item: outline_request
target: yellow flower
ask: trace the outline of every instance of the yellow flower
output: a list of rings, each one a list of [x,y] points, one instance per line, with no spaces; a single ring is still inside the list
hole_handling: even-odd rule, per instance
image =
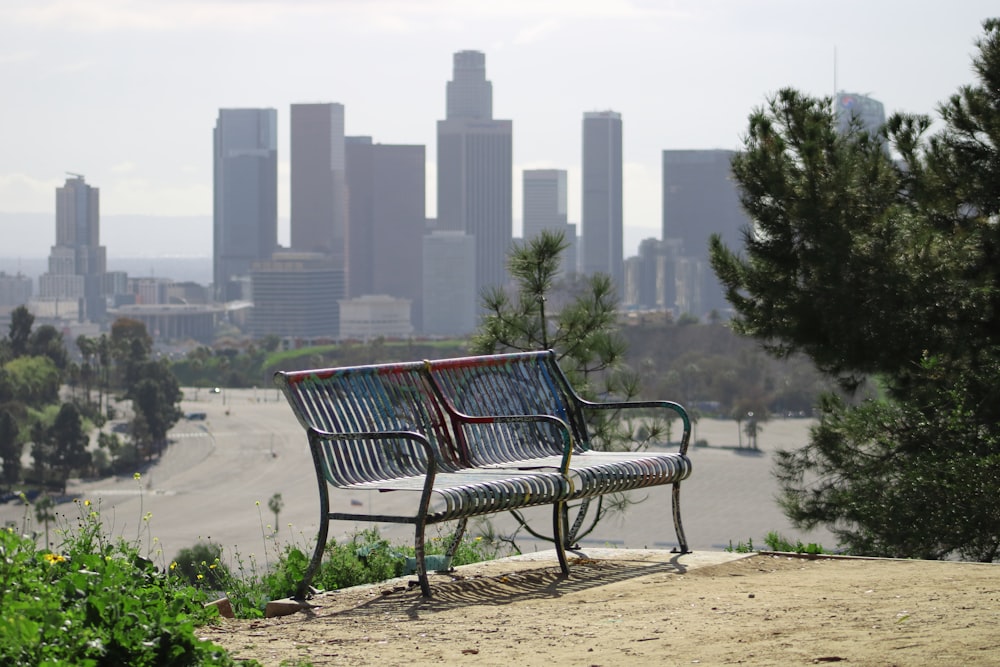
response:
[[[89,500],[85,500],[83,503],[85,507],[87,507],[91,506],[91,501]]]
[[[134,473],[133,478],[137,481],[139,481],[141,479],[141,475],[139,472],[135,472],[137,473]]]
[[[177,564],[175,561],[170,563],[169,569],[172,571],[176,569],[177,568]]]
[[[197,579],[200,580],[202,580],[204,577],[204,575],[200,573],[197,575]]]
[[[52,553],[48,553],[43,556],[44,560],[50,563],[58,563],[65,562],[66,558],[61,555]]]

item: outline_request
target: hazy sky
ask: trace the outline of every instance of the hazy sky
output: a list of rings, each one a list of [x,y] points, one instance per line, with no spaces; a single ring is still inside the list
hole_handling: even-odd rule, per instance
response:
[[[880,0],[494,0],[0,0],[0,212],[54,212],[54,189],[73,171],[100,189],[102,214],[210,215],[212,206],[212,130],[220,107],[274,107],[279,115],[279,216],[288,218],[289,105],[298,102],[340,102],[346,106],[346,133],[371,135],[376,142],[426,145],[428,163],[428,215],[434,215],[435,127],[444,116],[446,81],[452,77],[452,53],[465,49],[482,50],[494,93],[494,118],[513,119],[515,218],[519,220],[521,171],[527,168],[557,168],[570,170],[570,221],[579,222],[582,115],[587,111],[613,109],[623,116],[625,224],[660,233],[662,149],[739,148],[748,114],[781,87],[791,86],[814,95],[831,95],[836,88],[873,95],[892,110],[934,114],[936,105],[973,78],[969,61],[984,18],[1000,14],[996,1]],[[16,251],[17,238],[3,238],[4,249]],[[287,244],[287,224],[279,236]]]

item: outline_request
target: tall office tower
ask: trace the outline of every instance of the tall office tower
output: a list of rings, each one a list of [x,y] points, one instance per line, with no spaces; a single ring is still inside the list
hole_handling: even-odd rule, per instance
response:
[[[475,240],[462,231],[446,230],[433,232],[423,237],[423,297],[424,319],[423,331],[426,335],[447,336],[464,336],[473,332],[476,324],[475,259]]]
[[[492,85],[485,77],[485,55],[475,51],[463,51],[454,54],[454,79],[447,84],[447,118],[437,123],[437,197],[438,229],[460,231],[475,237],[476,294],[481,295],[483,288],[506,285],[506,256],[512,241],[512,124],[510,120],[493,120],[492,115]]]
[[[215,298],[222,301],[241,298],[238,277],[249,276],[252,263],[266,259],[277,249],[277,112],[273,109],[221,109],[214,131],[214,219],[213,275]]]
[[[63,186],[56,189],[56,244],[52,246],[48,262],[48,272],[40,277],[40,297],[44,300],[78,300],[78,319],[100,322],[107,311],[101,282],[106,271],[106,248],[100,244],[99,190],[86,184],[83,175],[70,174]]]
[[[348,296],[383,295],[410,300],[411,323],[417,331],[421,329],[422,277],[422,240],[426,227],[425,147],[421,145],[389,145],[372,143],[371,137],[348,137],[346,145],[346,169],[349,197],[347,243],[347,266]]]
[[[347,219],[347,193],[345,167],[344,106],[336,103],[291,104],[290,160],[291,164],[290,187],[290,226],[291,248],[295,250],[331,254],[336,261],[343,261]]]
[[[874,99],[864,95],[853,93],[841,92],[836,95],[834,112],[836,117],[838,131],[842,133],[846,132],[852,120],[857,119],[862,129],[870,133],[876,133],[886,121],[885,111],[882,103]]]
[[[687,294],[678,294],[678,302],[692,309],[682,312],[700,317],[714,311],[722,312],[731,309],[712,270],[704,270],[709,264],[708,240],[711,234],[720,234],[724,243],[736,251],[743,247],[743,233],[750,223],[741,206],[738,188],[732,176],[731,163],[734,152],[727,150],[664,150],[662,156],[662,188],[663,204],[662,239],[679,238],[683,245],[683,256],[697,263],[688,262]],[[695,285],[693,276],[698,276],[701,284]],[[700,298],[695,298],[694,293],[700,293]]]
[[[600,272],[611,276],[621,297],[624,293],[622,167],[622,122],[620,113],[610,111],[584,113],[583,125],[582,178],[582,272],[587,275]]]
[[[522,216],[524,241],[528,241],[544,230],[563,233],[567,246],[561,258],[560,274],[574,273],[576,269],[576,227],[567,222],[567,174],[566,170],[546,169],[523,171],[523,207]]]

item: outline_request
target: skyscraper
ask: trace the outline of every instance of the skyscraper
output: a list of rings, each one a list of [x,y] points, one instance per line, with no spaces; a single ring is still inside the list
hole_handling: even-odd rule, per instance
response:
[[[347,264],[348,296],[383,295],[410,300],[412,323],[419,330],[421,321],[422,285],[422,239],[426,226],[425,146],[419,145],[392,145],[372,143],[371,137],[348,137],[346,147],[346,169],[349,198],[347,244]]]
[[[856,119],[862,128],[869,133],[876,133],[886,121],[883,103],[865,95],[854,93],[848,93],[841,91],[836,95],[834,112],[836,116],[838,130],[842,133],[847,131],[852,119]]]
[[[567,246],[562,256],[560,269],[561,273],[571,273],[576,271],[576,227],[567,222],[567,174],[565,170],[549,169],[523,170],[523,207],[522,216],[524,241],[528,241],[544,230],[563,233]]]
[[[423,237],[423,263],[424,317],[423,332],[427,335],[452,336],[466,336],[474,331],[476,319],[475,267],[474,263],[475,249],[474,238],[460,231],[446,230],[433,232]]]
[[[48,263],[48,272],[40,277],[40,298],[49,300],[66,299],[78,300],[78,319],[99,322],[104,318],[106,307],[102,288],[103,277],[106,272],[106,248],[100,244],[99,190],[86,184],[83,175],[70,174],[63,187],[56,188],[56,238],[51,250]]]
[[[741,206],[738,189],[732,175],[731,164],[734,152],[727,150],[664,150],[662,156],[663,202],[662,239],[681,239],[688,275],[698,275],[703,284],[697,285],[687,279],[688,293],[677,294],[677,301],[692,309],[684,312],[700,317],[713,311],[722,311],[730,309],[720,285],[709,267],[708,238],[713,234],[719,234],[724,244],[734,250],[743,246],[742,233],[750,223]]]
[[[566,170],[546,169],[523,171],[523,239],[528,240],[544,230],[564,231],[567,220],[567,174]]]
[[[601,272],[609,275],[617,287],[620,296],[624,293],[622,165],[622,122],[620,113],[612,111],[584,113],[583,125],[582,178],[582,272],[587,275]]]
[[[214,130],[214,221],[213,272],[215,297],[219,300],[228,300],[240,297],[235,277],[248,277],[254,261],[268,259],[277,248],[277,112],[273,109],[221,109]]]
[[[454,79],[446,84],[447,118],[437,123],[437,162],[438,180],[437,195],[438,229],[461,231],[475,238],[475,288],[477,296],[486,287],[506,284],[506,255],[512,240],[512,124],[510,120],[494,120],[492,116],[492,84],[485,77],[485,54],[475,51],[462,51],[454,54]]]
[[[290,233],[292,250],[330,254],[337,261],[343,261],[346,228],[347,198],[345,167],[344,106],[336,103],[291,104],[290,160],[291,164],[290,187]]]

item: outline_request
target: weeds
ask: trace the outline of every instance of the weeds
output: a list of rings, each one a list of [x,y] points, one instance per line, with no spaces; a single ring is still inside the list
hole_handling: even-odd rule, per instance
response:
[[[88,501],[76,501],[76,525],[59,527],[54,549],[37,548],[34,539],[11,528],[0,530],[0,664],[13,666],[51,664],[97,665],[125,664],[134,665],[235,665],[223,648],[196,637],[195,628],[210,622],[218,612],[204,606],[205,594],[163,570],[141,555],[138,542],[108,539],[97,508]]]
[[[183,551],[167,566],[157,538],[151,536],[151,514],[140,509],[142,516],[133,540],[113,535],[103,521],[99,507],[87,500],[74,500],[75,516],[56,515],[51,519],[56,527],[45,547],[37,545],[26,496],[22,496],[26,514],[21,526],[0,529],[0,665],[22,666],[68,664],[88,666],[109,665],[236,665],[224,648],[197,637],[195,629],[216,619],[219,612],[205,603],[223,594],[229,598],[237,617],[261,617],[268,601],[290,595],[305,572],[311,548],[279,543],[271,526],[262,526],[273,553],[260,568],[254,553],[245,559],[235,548],[230,556],[218,545],[203,542]],[[326,547],[323,564],[313,582],[328,590],[388,579],[403,574],[414,549],[392,546],[375,530],[365,530],[340,544],[332,540]],[[453,563],[457,565],[496,558],[500,549],[489,539],[468,536],[459,545]],[[443,554],[451,536],[440,536],[427,541],[427,555]]]
[[[814,543],[805,544],[798,539],[794,544],[775,531],[770,531],[763,540],[768,550],[778,552],[817,555],[839,553],[824,549],[821,545]],[[746,542],[740,541],[734,546],[731,540],[724,551],[738,553],[751,553],[757,551],[754,547],[752,538]]]
[[[183,575],[186,581],[199,588],[212,589],[219,594],[228,597],[236,616],[242,618],[261,617],[268,601],[291,596],[306,572],[312,552],[312,547],[278,543],[273,534],[264,536],[275,546],[274,566],[259,569],[253,553],[247,560],[236,550],[230,563],[225,561],[225,550],[217,545],[200,544],[180,552],[171,567]],[[342,543],[332,540],[327,543],[319,570],[312,579],[312,585],[321,590],[336,590],[358,585],[376,583],[412,573],[414,548],[394,545],[380,535],[377,529],[367,529],[354,534]],[[451,564],[455,566],[495,559],[505,554],[501,546],[480,536],[466,537],[458,545]],[[440,535],[427,541],[425,548],[429,568],[433,567],[435,556],[442,556],[453,539],[453,535]]]

